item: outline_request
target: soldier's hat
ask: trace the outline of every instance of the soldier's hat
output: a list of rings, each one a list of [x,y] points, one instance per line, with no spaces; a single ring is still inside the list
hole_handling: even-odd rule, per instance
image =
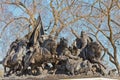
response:
[[[85,34],[86,32],[85,31],[81,31],[81,34]]]
[[[87,33],[85,31],[81,31],[81,36],[85,35]]]

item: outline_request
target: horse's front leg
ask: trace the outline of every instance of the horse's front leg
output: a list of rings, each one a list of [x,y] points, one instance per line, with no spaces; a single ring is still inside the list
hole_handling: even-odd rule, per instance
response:
[[[11,69],[10,67],[8,71],[7,72],[6,67],[4,68],[5,72],[4,77],[8,77],[10,74],[12,70]]]
[[[17,70],[18,68],[19,72],[15,71],[18,73],[15,73],[19,76],[22,75],[23,70],[23,66],[21,61],[19,61],[18,64],[18,66],[16,70]]]
[[[6,65],[5,67],[4,65],[4,75],[6,78],[7,74]]]
[[[98,61],[97,63],[100,65],[105,69],[107,68],[102,64],[102,63]]]
[[[101,62],[96,60],[97,59],[93,59],[92,62],[94,63],[98,63],[96,64],[101,65],[105,70],[106,68]]]
[[[53,74],[54,76],[57,70],[57,67],[59,66],[57,66],[59,62],[60,61],[56,60],[53,66]]]
[[[4,65],[4,73],[6,73],[6,67]]]

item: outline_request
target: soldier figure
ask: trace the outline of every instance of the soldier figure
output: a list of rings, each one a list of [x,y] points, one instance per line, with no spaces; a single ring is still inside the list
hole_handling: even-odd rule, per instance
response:
[[[88,44],[92,42],[93,41],[92,38],[91,38],[87,35],[85,31],[81,31],[81,36],[78,36],[75,31],[74,32],[71,28],[72,33],[77,37],[74,43],[74,46],[78,48],[79,50],[80,48],[80,52],[84,52],[83,51],[87,45]],[[80,53],[77,53],[78,56]]]
[[[53,36],[51,35],[49,35],[48,39],[47,39],[43,42],[42,46],[50,51],[53,56],[57,55],[56,49],[57,47],[56,41],[55,41]]]

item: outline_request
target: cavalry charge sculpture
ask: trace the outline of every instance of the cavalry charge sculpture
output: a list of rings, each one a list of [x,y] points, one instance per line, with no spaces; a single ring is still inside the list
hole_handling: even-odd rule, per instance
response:
[[[17,39],[12,43],[11,44],[6,56],[5,57],[1,63],[3,64],[4,68],[5,76],[8,76],[12,74],[19,75],[33,74],[34,75],[40,73],[42,74],[42,70],[41,72],[40,68],[41,67],[43,71],[44,69],[48,70],[48,74],[49,73],[53,71],[54,75],[55,74],[57,70],[58,72],[62,70],[63,71],[66,73],[66,72],[72,75],[85,73],[87,76],[88,72],[91,72],[92,74],[96,74],[98,73],[102,75],[105,75],[104,71],[106,68],[102,63],[102,61],[100,61],[101,54],[103,49],[102,49],[101,45],[97,42],[93,42],[92,38],[87,35],[88,34],[83,31],[81,32],[81,36],[77,36],[79,35],[72,29],[71,28],[71,32],[75,35],[76,39],[73,46],[68,46],[69,43],[68,43],[67,39],[63,38],[60,38],[60,42],[57,42],[56,38],[55,40],[55,36],[49,35],[45,35],[44,32],[42,23],[40,15],[39,15],[36,21],[36,24],[34,30],[26,35],[25,37],[21,39]]]

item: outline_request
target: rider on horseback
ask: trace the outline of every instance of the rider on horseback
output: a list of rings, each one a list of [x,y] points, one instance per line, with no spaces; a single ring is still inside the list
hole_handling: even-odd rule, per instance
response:
[[[57,44],[53,36],[51,35],[49,35],[48,39],[47,39],[44,41],[42,46],[50,51],[50,52],[53,56],[53,57],[57,55],[56,48],[57,48]]]
[[[88,44],[92,42],[93,41],[92,38],[89,37],[85,31],[81,31],[81,36],[78,36],[76,32],[72,29],[71,28],[72,33],[76,36],[76,39],[74,43],[74,46],[78,48],[76,49],[80,49],[80,52],[83,52],[85,48],[87,45]],[[81,53],[77,53],[78,56],[79,54]],[[84,57],[85,57],[85,56],[84,55]]]

